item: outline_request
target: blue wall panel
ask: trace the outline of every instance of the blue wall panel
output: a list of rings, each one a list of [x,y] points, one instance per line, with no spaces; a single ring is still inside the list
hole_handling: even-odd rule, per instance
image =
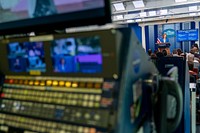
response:
[[[129,28],[130,26],[134,31],[137,37],[141,44],[142,42],[142,30],[140,26],[136,23],[132,24],[129,24]]]

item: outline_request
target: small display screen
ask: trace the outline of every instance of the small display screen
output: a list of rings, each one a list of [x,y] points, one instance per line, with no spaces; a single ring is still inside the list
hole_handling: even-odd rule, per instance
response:
[[[199,37],[198,33],[198,29],[191,29],[187,30],[178,30],[177,33],[177,40],[178,42],[187,41],[197,41],[198,39],[198,35]]]
[[[63,73],[101,73],[102,71],[102,50],[100,44],[100,38],[97,36],[93,36],[91,37],[73,38],[69,38],[54,40],[52,43],[51,55],[52,55],[53,66],[54,72]]]
[[[25,72],[36,71],[45,72],[46,70],[46,65],[44,59],[44,49],[43,42],[22,42],[24,43],[16,42],[12,42],[14,43],[9,43],[7,47],[8,51],[8,53],[9,67],[10,71],[15,72]]]

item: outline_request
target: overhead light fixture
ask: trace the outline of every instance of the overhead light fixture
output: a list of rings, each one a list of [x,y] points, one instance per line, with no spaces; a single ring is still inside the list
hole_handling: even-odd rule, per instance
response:
[[[133,23],[135,21],[133,20],[127,20],[127,23]]]
[[[189,13],[189,16],[196,16],[196,13]]]
[[[138,15],[137,13],[133,14],[126,14],[124,15],[124,19],[128,20],[132,19],[139,16]]]
[[[168,10],[166,9],[162,10],[160,10],[160,15],[167,15],[168,14]]]
[[[148,14],[149,12],[149,16],[156,16],[156,11],[149,11]]]
[[[146,12],[142,12],[138,14],[141,16],[139,17],[146,17],[147,15],[147,13]]]
[[[116,11],[121,11],[125,10],[125,7],[123,3],[117,3],[113,4],[113,5]]]
[[[136,19],[135,22],[141,22],[143,20],[141,19]]]
[[[114,17],[118,20],[123,20],[124,19],[123,15],[117,15]]]
[[[189,6],[189,11],[195,11],[199,8],[197,6]]]
[[[145,6],[143,0],[137,0],[132,2],[134,3],[133,4],[135,8],[144,8]]]
[[[188,0],[175,0],[175,2],[179,3],[180,2],[186,2]]]

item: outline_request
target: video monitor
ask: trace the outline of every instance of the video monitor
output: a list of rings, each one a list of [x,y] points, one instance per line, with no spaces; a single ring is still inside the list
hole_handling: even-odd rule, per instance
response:
[[[4,31],[3,33],[13,32],[17,32],[15,28],[20,29],[20,32],[24,31],[29,32],[35,31],[39,31],[41,30],[47,32],[47,30],[53,30],[62,28],[82,26],[83,25],[93,25],[109,23],[111,22],[110,5],[109,0],[0,0],[0,11],[1,9],[0,16],[1,16],[0,23],[0,31]]]
[[[36,71],[45,72],[46,70],[46,66],[44,58],[44,49],[43,42],[12,42],[7,45],[8,52],[9,68],[11,72],[25,72]]]
[[[96,36],[91,36],[93,37],[72,38],[66,38],[55,40],[52,42],[51,53],[53,65],[54,72],[59,73],[89,73],[93,74],[102,72],[102,51],[100,41],[100,37]]]

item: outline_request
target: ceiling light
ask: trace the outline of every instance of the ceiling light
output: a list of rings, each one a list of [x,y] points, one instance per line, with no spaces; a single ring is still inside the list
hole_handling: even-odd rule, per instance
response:
[[[197,10],[197,6],[189,6],[189,11],[196,11]]]
[[[189,16],[196,16],[196,13],[190,13]]]
[[[135,21],[133,20],[127,20],[127,23],[133,23]]]
[[[141,20],[143,19],[137,19],[134,21],[139,22],[143,21]]]
[[[149,16],[156,16],[156,11],[149,11],[148,14],[149,12]]]
[[[162,10],[160,10],[160,15],[164,15],[168,14],[168,10],[166,9]]]
[[[142,12],[138,14],[140,14],[140,17],[146,17],[147,15],[147,13],[146,12]]]
[[[175,2],[178,2],[176,3],[181,2],[186,2],[188,0],[175,0]]]
[[[122,3],[117,3],[113,4],[113,5],[116,11],[121,11],[125,10],[124,4]]]
[[[138,15],[138,14],[125,14],[124,17],[124,19],[132,19],[139,16]]]
[[[118,20],[123,20],[124,16],[123,18],[123,15],[117,15],[114,17]]]
[[[133,4],[135,8],[144,8],[145,6],[143,1],[141,0],[135,0],[137,1],[133,1]]]

